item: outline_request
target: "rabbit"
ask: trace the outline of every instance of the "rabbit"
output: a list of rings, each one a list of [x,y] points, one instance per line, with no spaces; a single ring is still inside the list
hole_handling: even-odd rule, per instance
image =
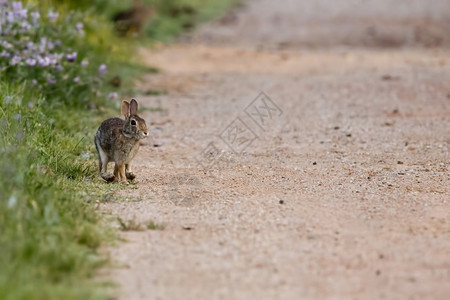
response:
[[[137,153],[139,148],[140,140],[148,136],[148,131],[145,120],[137,115],[138,105],[137,100],[133,99],[129,102],[125,100],[122,102],[121,111],[125,118],[125,120],[118,118],[111,118],[102,122],[95,136],[95,145],[98,153],[99,165],[99,171],[102,178],[109,183],[118,180],[120,174],[120,183],[128,184],[127,178],[132,181],[135,177],[131,169],[131,162]],[[114,174],[107,173],[107,164],[113,161],[115,162]]]

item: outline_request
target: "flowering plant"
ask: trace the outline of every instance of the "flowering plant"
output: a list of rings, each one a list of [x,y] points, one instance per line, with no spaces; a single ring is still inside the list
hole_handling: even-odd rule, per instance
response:
[[[86,103],[93,94],[98,95],[99,87],[95,88],[93,86],[102,84],[107,70],[106,65],[102,64],[95,66],[90,66],[87,56],[88,51],[80,45],[84,44],[85,35],[84,24],[82,20],[82,15],[72,12],[68,14],[63,18],[56,12],[51,10],[44,12],[31,5],[26,6],[20,1],[10,1],[0,0],[0,79],[11,81],[26,81],[45,95],[51,94],[51,98],[65,102],[75,97],[82,103]]]

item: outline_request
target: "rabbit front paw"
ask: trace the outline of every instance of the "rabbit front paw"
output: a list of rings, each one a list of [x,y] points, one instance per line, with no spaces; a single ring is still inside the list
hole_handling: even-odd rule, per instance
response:
[[[108,173],[102,173],[101,176],[105,181],[109,182],[113,182],[115,179],[115,178],[114,174]]]
[[[134,173],[132,172],[126,172],[126,178],[130,180],[134,180],[136,177]]]

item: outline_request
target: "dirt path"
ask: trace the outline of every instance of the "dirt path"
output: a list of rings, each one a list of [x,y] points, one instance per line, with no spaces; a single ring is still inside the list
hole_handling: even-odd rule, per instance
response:
[[[276,1],[251,1],[215,24],[209,24],[181,43],[142,53],[145,62],[163,69],[164,73],[146,76],[138,85],[142,90],[167,90],[168,94],[140,98],[142,106],[153,109],[141,113],[152,126],[154,139],[142,147],[135,164],[138,183],[120,194],[125,200],[102,203],[103,210],[123,219],[145,223],[150,220],[167,226],[164,230],[132,231],[122,233],[126,242],[110,250],[112,258],[122,267],[112,270],[111,277],[119,284],[118,299],[448,299],[450,295],[450,168],[450,54],[446,32],[445,0],[437,1],[432,7],[425,1],[338,1]],[[375,26],[375,37],[368,38],[358,24]],[[410,24],[415,24],[418,34],[410,36]]]

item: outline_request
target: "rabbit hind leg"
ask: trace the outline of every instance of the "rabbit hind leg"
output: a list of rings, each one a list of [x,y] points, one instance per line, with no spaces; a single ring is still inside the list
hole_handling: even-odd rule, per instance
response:
[[[119,174],[120,176],[119,171],[119,167],[117,163],[116,162],[114,169],[114,178],[115,180],[119,180]]]
[[[98,145],[96,140],[96,146],[98,154],[99,164],[99,171],[101,176],[105,181],[110,182],[114,181],[115,180],[115,176],[111,173],[107,173],[107,165],[109,161],[109,159],[107,155],[100,145]]]

